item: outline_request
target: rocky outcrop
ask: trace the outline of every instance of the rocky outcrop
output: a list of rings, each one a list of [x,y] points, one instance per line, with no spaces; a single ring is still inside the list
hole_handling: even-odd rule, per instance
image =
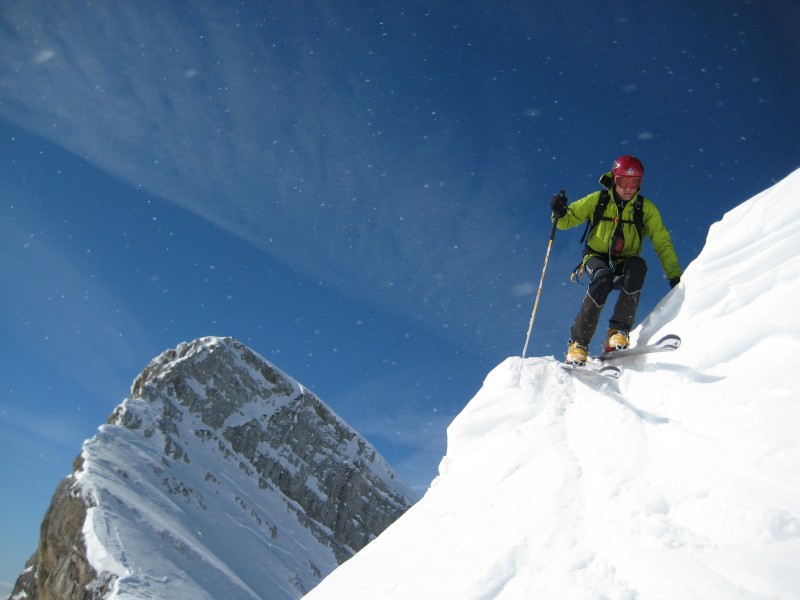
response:
[[[61,481],[57,487],[42,523],[39,546],[19,577],[11,597],[15,600],[26,598],[37,598],[41,600],[60,600],[66,598],[78,600],[95,600],[103,597],[110,581],[100,577],[87,561],[82,534],[82,528],[86,515],[86,507],[73,476]]]
[[[134,381],[131,395],[117,408],[96,436],[85,443],[74,473],[59,485],[42,525],[40,545],[18,580],[11,598],[66,599],[173,597],[177,593],[198,593],[193,597],[298,598],[397,519],[417,497],[397,478],[374,448],[309,391],[238,341],[228,338],[203,338],[166,352],[152,361]]]

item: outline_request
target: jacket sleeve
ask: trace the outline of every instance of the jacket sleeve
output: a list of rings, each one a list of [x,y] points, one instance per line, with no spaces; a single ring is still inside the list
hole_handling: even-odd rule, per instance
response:
[[[558,220],[557,227],[563,230],[582,224],[593,215],[598,200],[601,192],[597,191],[571,203],[567,208],[567,212],[563,217]]]
[[[644,232],[646,236],[650,238],[655,252],[658,257],[665,275],[668,280],[681,276],[682,271],[668,231],[663,224],[661,216],[658,210],[654,204],[646,199],[643,209],[644,213]]]

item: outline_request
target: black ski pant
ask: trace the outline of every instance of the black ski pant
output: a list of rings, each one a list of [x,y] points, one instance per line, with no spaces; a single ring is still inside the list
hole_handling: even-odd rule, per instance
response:
[[[640,257],[631,257],[613,266],[601,257],[591,256],[585,264],[585,271],[591,278],[586,295],[583,300],[580,311],[571,327],[570,340],[579,341],[588,346],[596,330],[601,312],[611,291],[616,288],[620,292],[610,322],[610,327],[628,332],[632,327],[647,270],[646,262]]]

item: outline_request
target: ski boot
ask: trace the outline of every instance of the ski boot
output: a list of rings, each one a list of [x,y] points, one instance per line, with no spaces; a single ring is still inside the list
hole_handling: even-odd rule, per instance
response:
[[[586,344],[580,341],[570,340],[565,357],[565,363],[582,366],[585,365],[588,358],[588,348]]]
[[[608,330],[604,347],[605,352],[611,352],[628,348],[630,343],[628,332],[612,328]]]

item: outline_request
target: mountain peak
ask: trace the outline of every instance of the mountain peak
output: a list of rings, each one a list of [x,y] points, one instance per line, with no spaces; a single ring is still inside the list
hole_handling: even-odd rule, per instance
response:
[[[51,525],[15,589],[36,598],[36,591],[48,589],[61,597],[88,597],[299,598],[335,567],[366,545],[411,505],[417,496],[397,478],[377,451],[308,390],[234,338],[205,337],[164,352],[148,364],[134,382],[130,396],[121,403],[95,437],[86,442],[73,474],[60,484],[45,522]],[[45,560],[46,538],[60,541],[56,560]],[[86,565],[79,574],[65,567],[76,562]],[[84,595],[68,595],[67,590],[87,590]],[[69,532],[62,532],[64,521],[73,524]]]

